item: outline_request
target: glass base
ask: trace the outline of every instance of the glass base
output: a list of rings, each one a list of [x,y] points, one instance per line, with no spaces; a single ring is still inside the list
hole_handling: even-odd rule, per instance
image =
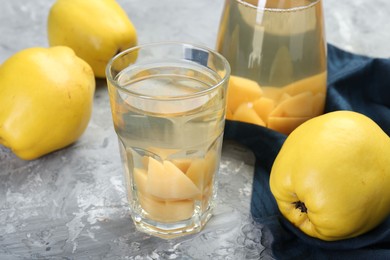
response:
[[[187,220],[178,222],[170,223],[159,222],[145,218],[140,215],[135,213],[131,214],[132,218],[137,229],[142,232],[158,237],[165,239],[171,239],[179,237],[197,233],[201,231],[205,225],[212,216],[212,209],[207,210],[201,217],[195,215],[191,218]]]

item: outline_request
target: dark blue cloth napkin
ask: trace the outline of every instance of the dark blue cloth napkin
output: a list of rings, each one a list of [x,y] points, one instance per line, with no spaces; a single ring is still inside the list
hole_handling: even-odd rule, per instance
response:
[[[270,191],[269,182],[269,176],[273,162],[286,138],[284,135],[263,127],[239,122],[227,121],[225,128],[225,139],[234,140],[250,149],[256,157],[251,206],[251,212],[254,219],[261,224],[271,233],[273,238],[271,248],[275,259],[390,259],[390,216],[379,226],[373,230],[355,238],[330,242],[323,241],[305,235],[287,221],[280,213],[277,207],[276,202]],[[328,44],[328,88],[325,112],[340,110],[350,110],[359,112],[368,116],[376,122],[390,137],[390,59],[384,59],[367,57],[350,53]]]

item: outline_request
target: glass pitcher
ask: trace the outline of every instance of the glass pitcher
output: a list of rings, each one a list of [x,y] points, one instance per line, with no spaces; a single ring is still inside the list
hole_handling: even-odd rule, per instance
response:
[[[229,85],[227,119],[241,121],[261,125],[285,134],[289,134],[298,126],[307,120],[323,113],[325,103],[327,70],[326,57],[326,42],[325,38],[322,3],[320,0],[226,0],[221,18],[216,47],[221,54],[226,57],[231,66],[231,77]]]

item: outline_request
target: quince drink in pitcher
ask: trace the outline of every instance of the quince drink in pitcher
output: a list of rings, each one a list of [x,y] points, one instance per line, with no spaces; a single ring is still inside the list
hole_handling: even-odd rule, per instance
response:
[[[323,113],[325,103],[327,70],[326,63],[326,43],[324,33],[322,2],[318,0],[279,1],[275,0],[226,0],[221,20],[217,42],[217,50],[226,57],[231,66],[231,76],[228,93],[228,104],[227,119],[247,122],[264,126],[283,133],[288,134],[304,121]]]

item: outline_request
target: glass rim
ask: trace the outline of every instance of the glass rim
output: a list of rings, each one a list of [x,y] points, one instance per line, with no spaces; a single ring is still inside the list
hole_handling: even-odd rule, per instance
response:
[[[115,88],[128,94],[136,97],[142,99],[156,100],[163,101],[178,100],[182,100],[194,98],[205,95],[210,92],[211,92],[227,82],[230,76],[231,70],[230,65],[226,58],[221,54],[217,51],[203,45],[184,42],[174,41],[165,41],[163,42],[158,42],[142,44],[137,45],[122,51],[114,56],[110,59],[106,66],[106,78]],[[215,84],[210,85],[208,88],[192,93],[186,95],[176,96],[158,96],[142,94],[129,90],[118,84],[112,76],[111,69],[114,62],[119,58],[129,53],[145,48],[150,48],[164,46],[164,45],[181,46],[185,46],[206,51],[213,54],[221,60],[225,69],[225,75]],[[135,64],[131,64],[127,67],[130,67]]]
[[[295,7],[287,8],[278,8],[262,7],[256,6],[243,0],[234,0],[238,3],[250,8],[262,11],[282,12],[287,12],[298,11],[304,9],[309,8],[314,5],[321,1],[322,0],[316,0],[309,4],[304,5]]]

